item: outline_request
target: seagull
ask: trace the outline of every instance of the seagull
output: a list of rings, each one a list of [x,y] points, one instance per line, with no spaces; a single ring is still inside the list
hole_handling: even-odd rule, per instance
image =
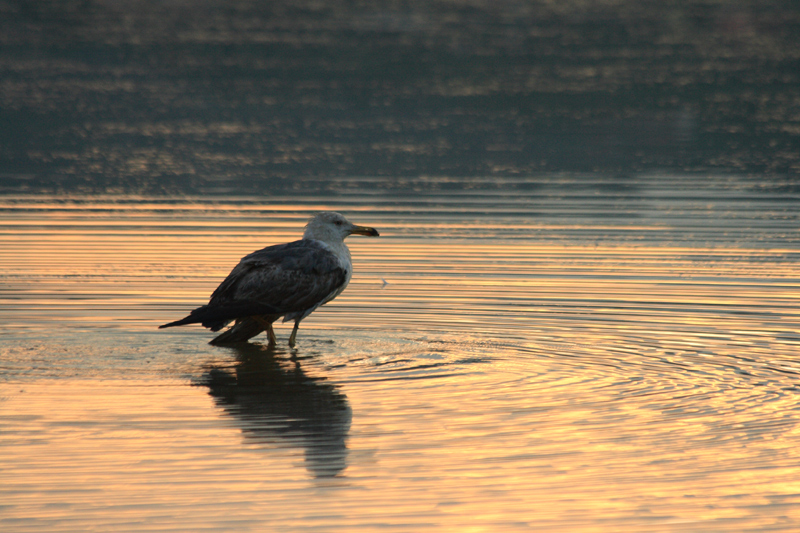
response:
[[[294,320],[294,326],[288,344],[294,347],[300,322],[318,308],[338,296],[349,283],[352,273],[351,255],[343,240],[350,235],[380,236],[374,228],[354,225],[341,214],[333,212],[321,212],[309,220],[301,240],[272,246],[254,252],[244,257],[212,294],[209,303],[194,310],[183,319],[159,326],[163,328],[198,323],[214,332],[219,331],[235,319],[235,325],[213,339],[210,344],[219,345],[246,341],[266,330],[270,346],[277,343],[272,324],[283,315],[283,322]]]

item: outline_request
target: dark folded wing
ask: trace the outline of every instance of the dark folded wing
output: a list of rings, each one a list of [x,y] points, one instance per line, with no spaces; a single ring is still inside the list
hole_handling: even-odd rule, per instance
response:
[[[335,292],[346,282],[347,273],[340,265],[336,256],[325,246],[312,240],[302,240],[286,244],[273,246],[254,252],[243,258],[240,262],[214,292],[208,306],[213,307],[227,308],[238,302],[254,302],[273,309],[280,314],[302,311],[315,307]]]

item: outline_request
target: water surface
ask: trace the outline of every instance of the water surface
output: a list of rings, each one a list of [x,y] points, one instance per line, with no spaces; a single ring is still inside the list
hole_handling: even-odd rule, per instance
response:
[[[405,1],[401,2],[106,0],[0,1],[0,531],[798,531],[798,470],[798,171],[800,167],[800,14],[796,2],[753,0],[658,2]],[[380,239],[350,238],[356,272],[346,292],[303,322],[295,351],[285,345],[290,328],[279,326],[280,347],[268,351],[264,337],[237,349],[208,346],[212,334],[198,327],[156,330],[203,303],[240,257],[258,248],[298,238],[309,214],[330,208],[382,231]]]
[[[800,348],[797,267],[800,253],[795,199],[744,177],[645,174],[626,179],[561,175],[498,179],[340,180],[303,195],[259,197],[5,196],[0,204],[0,317],[4,325],[0,339],[0,526],[5,531],[265,531],[524,531],[791,531],[800,525],[798,447]],[[278,327],[279,347],[268,350],[263,337],[236,349],[207,346],[212,334],[197,326],[160,331],[155,328],[202,303],[240,257],[260,247],[297,238],[309,213],[331,208],[381,230],[380,239],[349,238],[355,266],[353,281],[343,295],[302,322],[295,351],[285,346],[290,328]]]
[[[698,172],[753,173],[767,178],[800,173],[800,5],[790,0],[641,0],[533,2],[526,0],[405,0],[401,2],[346,2],[327,0],[202,0],[130,0],[126,2],[102,0],[0,1],[0,192],[179,194],[239,190],[258,197],[311,177],[528,176],[541,172],[587,172],[627,176],[666,168],[672,173]]]

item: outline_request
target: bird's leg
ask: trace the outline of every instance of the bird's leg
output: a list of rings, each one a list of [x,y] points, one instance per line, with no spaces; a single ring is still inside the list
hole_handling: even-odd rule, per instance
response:
[[[290,348],[295,346],[296,337],[300,321],[301,320],[296,320],[292,332],[289,339],[289,344]]]
[[[272,323],[266,320],[260,316],[253,316],[253,318],[263,326],[265,327],[267,333],[269,346],[275,346],[277,343],[277,339],[272,326]]]
[[[269,346],[275,346],[277,343],[277,339],[273,329],[272,325],[270,324],[267,330],[267,333],[269,341]]]

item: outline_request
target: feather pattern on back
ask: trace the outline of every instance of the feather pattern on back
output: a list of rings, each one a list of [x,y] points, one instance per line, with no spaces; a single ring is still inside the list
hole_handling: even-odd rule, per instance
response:
[[[337,294],[343,290],[350,276],[339,260],[324,244],[317,241],[304,239],[290,243],[268,247],[245,256],[214,292],[211,297],[209,307],[224,306],[237,301],[252,301],[272,307],[278,315],[312,309],[329,300],[329,296]]]

